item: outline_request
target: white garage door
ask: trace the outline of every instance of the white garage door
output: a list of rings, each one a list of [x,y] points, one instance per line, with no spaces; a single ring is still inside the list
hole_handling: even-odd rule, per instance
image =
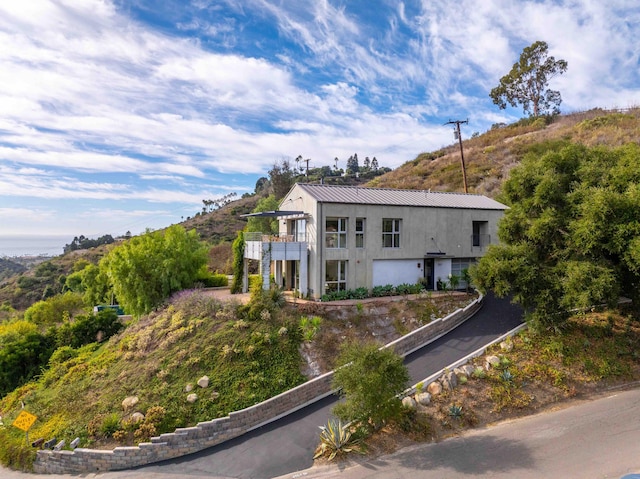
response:
[[[411,284],[416,284],[423,275],[423,270],[424,264],[423,259],[416,259],[412,260],[374,260],[372,265],[373,267],[373,287],[378,286],[382,286],[390,284],[395,286],[406,283]]]

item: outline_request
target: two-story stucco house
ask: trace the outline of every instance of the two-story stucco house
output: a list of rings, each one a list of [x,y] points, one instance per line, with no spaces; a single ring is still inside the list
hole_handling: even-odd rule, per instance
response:
[[[276,236],[251,233],[246,234],[245,258],[261,260],[264,287],[269,286],[269,275],[272,270],[277,283],[286,289],[299,291],[301,295],[317,299],[327,292],[362,287],[370,288],[380,285],[425,282],[428,289],[437,289],[438,280],[447,281],[450,275],[457,275],[484,254],[488,245],[497,241],[497,224],[507,206],[487,197],[478,195],[411,190],[385,189],[296,183],[282,201],[279,211],[258,213],[278,218],[280,234]]]

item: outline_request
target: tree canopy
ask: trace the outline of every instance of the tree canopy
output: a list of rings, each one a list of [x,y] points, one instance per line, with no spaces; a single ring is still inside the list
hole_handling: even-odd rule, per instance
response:
[[[601,304],[613,305],[621,294],[638,300],[640,279],[640,146],[631,144],[615,149],[601,147],[589,148],[575,144],[540,156],[528,154],[503,185],[503,194],[499,199],[510,207],[499,224],[500,245],[491,245],[487,253],[471,271],[476,285],[483,289],[493,290],[498,296],[513,295],[514,300],[524,307],[528,316],[535,324],[556,325],[564,321],[574,308],[587,308]]]
[[[548,46],[546,42],[538,41],[525,48],[521,54],[518,62],[514,64],[510,72],[501,78],[498,86],[491,90],[490,95],[494,103],[502,109],[506,109],[507,103],[514,107],[521,104],[525,113],[535,117],[547,114],[558,114],[561,101],[561,95],[559,91],[547,89],[549,82],[552,78],[565,72],[568,65],[565,60],[557,60],[552,56],[548,56]]]
[[[245,229],[248,232],[261,232],[267,234],[273,233],[274,234],[278,233],[279,226],[277,218],[259,217],[249,217],[247,225]],[[268,211],[274,211],[278,210],[279,202],[273,193],[267,197],[260,199],[256,205],[252,212],[256,213]]]
[[[143,235],[134,237],[110,251],[100,262],[100,273],[107,277],[112,289],[120,304],[127,313],[137,315],[145,313],[157,306],[174,292],[193,286],[201,275],[206,274],[207,255],[208,249],[199,240],[195,230],[187,231],[179,225],[173,225],[163,231],[148,232]]]

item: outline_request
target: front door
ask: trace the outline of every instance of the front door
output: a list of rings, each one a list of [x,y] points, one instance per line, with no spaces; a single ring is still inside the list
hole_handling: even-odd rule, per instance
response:
[[[425,262],[424,273],[426,289],[429,290],[434,290],[434,258],[425,258]]]

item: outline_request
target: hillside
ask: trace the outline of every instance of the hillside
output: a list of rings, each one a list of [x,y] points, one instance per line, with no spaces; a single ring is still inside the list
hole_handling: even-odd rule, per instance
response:
[[[6,258],[0,258],[0,283],[5,279],[23,272],[27,270],[27,268],[21,264],[16,261],[11,260]]]
[[[480,135],[463,141],[463,147],[469,192],[495,197],[500,193],[502,183],[508,176],[509,172],[529,152],[542,153],[549,149],[555,149],[570,143],[579,143],[589,146],[604,145],[613,147],[640,140],[640,107],[619,112],[596,109],[557,117],[550,123],[541,118],[535,120],[525,119],[511,125],[500,125]],[[463,191],[459,144],[456,143],[435,152],[423,153],[394,170],[369,182],[367,186],[376,187],[410,189],[430,189],[436,191]]]
[[[221,415],[271,396],[303,381],[314,363],[321,370],[331,369],[340,341],[356,331],[356,337],[383,337],[378,330],[372,331],[384,316],[391,339],[447,311],[423,297],[419,302],[403,301],[383,312],[374,313],[356,304],[348,317],[331,317],[325,314],[319,302],[285,306],[277,292],[255,297],[249,304],[217,302],[207,291],[189,291],[176,294],[164,307],[127,323],[122,331],[111,339],[74,348],[66,346],[54,352],[39,378],[9,393],[0,402],[0,414],[10,419],[19,411],[20,401],[28,402],[41,419],[33,433],[40,436],[81,437],[83,446],[106,446],[134,443],[161,432]],[[573,142],[591,145],[615,146],[640,139],[640,108],[621,113],[594,111],[560,117],[548,124],[542,119],[499,127],[464,142],[470,192],[499,195],[502,182],[527,153],[541,154]],[[564,337],[548,334],[548,342],[535,364],[511,371],[521,377],[523,389],[531,381],[556,381],[562,372],[561,390],[553,390],[553,397],[569,397],[577,386],[563,375],[592,384],[609,379],[620,381],[638,377],[637,364],[638,320],[634,312],[604,312],[597,317],[597,329],[591,322],[595,316],[580,315],[576,328],[584,328],[583,348],[571,340],[577,333]],[[109,250],[109,245],[59,256],[0,283],[0,327],[10,329],[13,324],[2,320],[19,315],[7,306],[22,310],[61,286],[63,277],[71,273],[79,259],[95,263]],[[367,186],[461,191],[462,182],[457,144],[436,152],[422,154],[397,169],[368,181]],[[245,221],[238,216],[252,211],[260,198],[258,194],[242,198],[210,213],[196,215],[182,224],[187,229],[195,228],[212,247],[208,267],[222,271],[230,250],[229,244]],[[138,409],[156,418],[156,422],[133,423],[121,402],[128,396],[140,397]],[[210,388],[192,408],[185,400],[186,394],[203,375],[210,377]],[[592,356],[575,359],[575,371],[560,371],[562,364],[547,365],[549,359],[569,359],[583,349]],[[325,356],[313,357],[308,348],[312,338],[316,346],[324,348]],[[512,391],[512,381],[504,386],[496,376],[496,392]],[[87,399],[70,410],[66,406],[79,396]],[[46,334],[65,335],[70,331],[49,328]],[[445,414],[451,398],[446,395],[441,406]],[[467,402],[465,411],[481,407]],[[318,331],[311,320],[320,316]],[[509,409],[517,409],[519,404],[509,404]],[[11,438],[22,444],[25,438]],[[542,338],[536,338],[536,344],[543,344]],[[335,181],[353,181],[347,177]]]

